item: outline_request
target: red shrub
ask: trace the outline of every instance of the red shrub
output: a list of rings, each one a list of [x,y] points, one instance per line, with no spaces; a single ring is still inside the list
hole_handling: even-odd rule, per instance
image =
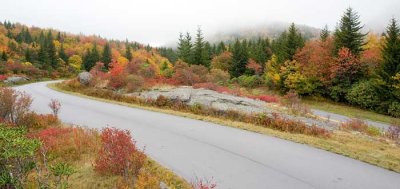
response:
[[[277,97],[268,95],[260,95],[258,96],[247,96],[250,98],[259,100],[269,103],[277,103],[279,101]]]
[[[120,130],[116,128],[103,128],[101,135],[102,146],[100,150],[97,158],[95,162],[95,170],[103,174],[110,174],[127,175],[128,171],[134,166],[140,168],[141,166],[132,162],[133,158],[137,154],[143,154],[135,147],[135,142],[132,138],[129,131],[125,130]]]
[[[340,127],[342,128],[340,129],[351,130],[361,132],[366,132],[368,128],[368,124],[364,121],[359,119],[352,119],[346,122],[342,123],[341,123]]]
[[[3,81],[7,79],[7,76],[3,75],[0,75],[0,81]]]
[[[51,126],[56,126],[60,123],[58,119],[55,115],[49,114],[37,114],[33,112],[25,115],[23,119],[21,120],[20,125],[22,125],[32,129],[43,129],[48,128]]]
[[[95,151],[98,149],[97,145],[98,145],[97,141],[98,136],[96,130],[86,129],[78,127],[64,128],[59,128],[53,127],[51,128],[44,129],[39,132],[31,134],[30,137],[38,139],[42,141],[41,149],[42,153],[50,153],[54,158],[59,157],[66,160],[75,160],[79,158],[81,154]]]

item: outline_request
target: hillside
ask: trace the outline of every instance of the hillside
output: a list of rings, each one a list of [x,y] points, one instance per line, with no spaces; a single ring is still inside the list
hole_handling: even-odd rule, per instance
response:
[[[154,61],[149,63],[158,64],[167,60],[158,55],[154,52],[150,52],[153,48],[134,42],[112,40],[108,40],[99,36],[78,34],[73,34],[53,29],[45,29],[32,26],[32,28],[22,24],[5,21],[4,23],[0,22],[0,75],[11,75],[15,74],[38,78],[51,77],[49,78],[69,77],[83,70],[89,70],[98,62],[103,62],[107,69],[110,62],[117,61],[121,63],[125,63],[131,60],[133,55],[141,56]]]
[[[256,25],[252,27],[240,27],[232,29],[225,31],[221,31],[214,33],[216,34],[210,35],[207,39],[212,43],[221,41],[228,42],[234,42],[235,38],[241,39],[254,40],[260,37],[263,38],[267,38],[274,39],[278,38],[281,33],[285,31],[289,28],[290,24],[291,23],[276,22],[267,24],[260,25]],[[296,25],[300,33],[307,39],[318,37],[321,31],[321,29],[316,28],[305,25]]]

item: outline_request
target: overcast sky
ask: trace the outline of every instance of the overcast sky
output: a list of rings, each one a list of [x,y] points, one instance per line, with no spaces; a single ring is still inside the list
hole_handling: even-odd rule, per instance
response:
[[[153,45],[162,45],[176,40],[180,32],[188,31],[194,33],[199,24],[205,33],[210,35],[218,31],[228,30],[233,27],[255,26],[272,22],[293,22],[321,28],[326,24],[333,29],[346,8],[352,6],[361,16],[361,21],[370,29],[384,29],[392,16],[400,20],[400,0],[276,0],[139,0],[66,0],[62,1],[52,0],[0,0],[0,20],[8,20],[41,27],[52,28],[73,33],[94,34],[107,38],[132,40]]]

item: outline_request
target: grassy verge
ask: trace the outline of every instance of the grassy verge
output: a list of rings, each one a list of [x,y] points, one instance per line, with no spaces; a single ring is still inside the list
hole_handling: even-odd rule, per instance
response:
[[[351,132],[337,131],[333,132],[332,136],[328,138],[315,137],[302,134],[294,134],[275,130],[268,128],[246,123],[207,116],[197,115],[192,113],[175,111],[174,110],[164,109],[154,107],[140,106],[135,104],[120,102],[112,100],[99,98],[85,95],[80,93],[63,90],[55,84],[52,84],[48,86],[53,89],[64,93],[87,98],[104,102],[117,104],[131,107],[138,108],[175,115],[186,117],[193,119],[202,120],[211,122],[227,126],[272,136],[308,145],[342,155],[365,162],[400,173],[400,147],[392,141],[379,137],[372,137],[358,133]]]
[[[347,105],[333,102],[325,100],[320,101],[322,100],[303,99],[303,102],[310,106],[312,108],[321,110],[338,114],[354,118],[367,119],[372,121],[376,121],[390,124],[394,122],[400,122],[400,118],[393,118],[393,117],[381,114],[371,111],[365,110]]]
[[[69,179],[69,184],[70,188],[86,188],[90,189],[107,188],[118,188],[118,183],[124,178],[121,176],[104,176],[100,175],[94,171],[92,163],[94,162],[94,156],[90,155],[92,156],[87,156],[79,161],[75,162],[74,167],[78,168],[76,173],[72,175]],[[191,187],[189,183],[175,174],[171,171],[163,167],[156,162],[148,158],[144,165],[143,170],[149,173],[153,177],[157,178],[157,180],[161,181],[171,188],[176,189],[190,189]]]

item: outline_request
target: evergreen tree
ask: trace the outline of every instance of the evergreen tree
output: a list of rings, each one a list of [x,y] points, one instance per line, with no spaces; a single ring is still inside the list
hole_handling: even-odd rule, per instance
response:
[[[47,37],[47,44],[46,44],[47,46],[48,54],[51,66],[54,68],[57,68],[57,63],[58,65],[57,59],[58,59],[57,55],[57,51],[53,41],[53,37],[51,31],[49,31]]]
[[[90,61],[90,56],[91,54],[90,49],[87,49],[85,54],[84,54],[82,62],[83,62],[82,65],[83,63],[83,67],[86,71],[90,71],[90,70],[93,66]]]
[[[246,42],[244,41],[241,43],[237,38],[232,48],[232,65],[230,68],[229,72],[232,77],[238,77],[244,74],[246,70],[246,66],[248,61],[248,54]]]
[[[352,8],[348,8],[345,12],[340,21],[339,26],[336,30],[334,34],[335,52],[336,54],[341,48],[345,47],[349,49],[354,55],[358,56],[363,51],[363,47],[366,43],[365,44],[364,39],[367,34],[361,33],[363,26],[361,26],[361,22],[359,20],[359,16]]]
[[[209,67],[210,65],[213,53],[212,51],[213,51],[211,46],[209,42],[207,42],[209,41],[205,42],[204,47],[204,62],[205,60],[204,64],[205,62],[204,66]]]
[[[206,53],[204,49],[204,37],[203,39],[201,28],[199,27],[197,31],[196,38],[193,49],[193,64],[208,66],[206,64],[205,52]]]
[[[216,54],[218,54],[218,55],[227,50],[225,45],[223,41],[221,41],[218,45],[217,47]]]
[[[382,53],[383,61],[381,69],[380,74],[384,80],[388,82],[390,85],[392,82],[392,77],[397,74],[395,73],[400,73],[400,29],[398,25],[396,20],[393,18],[384,35],[385,39],[385,42],[383,46]]]
[[[303,47],[304,45],[304,39],[301,34],[302,33],[298,32],[297,28],[296,28],[294,23],[292,23],[290,27],[289,27],[286,44],[287,48],[288,59],[293,60],[293,57],[298,49]]]
[[[68,57],[66,53],[65,54],[64,45],[62,42],[58,55],[59,53],[59,57],[65,62],[68,62]]]
[[[102,57],[102,62],[103,62],[106,69],[110,68],[109,67],[109,63],[113,60],[112,59],[111,49],[109,43],[106,43],[103,50]]]
[[[182,33],[181,32],[179,38],[177,51],[178,57],[178,58],[187,63],[192,63],[191,58],[192,50],[192,46],[191,37],[188,31],[184,37]]]
[[[31,52],[29,46],[25,51],[25,59],[27,62],[31,62],[32,64],[33,60],[32,53]]]
[[[93,66],[100,60],[100,56],[98,51],[97,49],[97,45],[95,42],[91,50],[87,50],[85,55],[83,59],[83,66],[86,71],[90,71]]]
[[[51,63],[48,52],[47,47],[45,44],[46,43],[44,43],[40,45],[40,47],[38,55],[38,59],[42,68],[45,69],[50,69]]]
[[[130,45],[127,41],[126,46],[126,50],[125,55],[128,60],[131,61],[133,57],[132,58],[131,47]]]
[[[7,61],[8,59],[8,57],[5,51],[3,49],[1,58],[3,61]]]
[[[321,32],[320,35],[320,40],[324,42],[328,38],[330,34],[328,28],[328,27],[326,24],[325,26]]]

